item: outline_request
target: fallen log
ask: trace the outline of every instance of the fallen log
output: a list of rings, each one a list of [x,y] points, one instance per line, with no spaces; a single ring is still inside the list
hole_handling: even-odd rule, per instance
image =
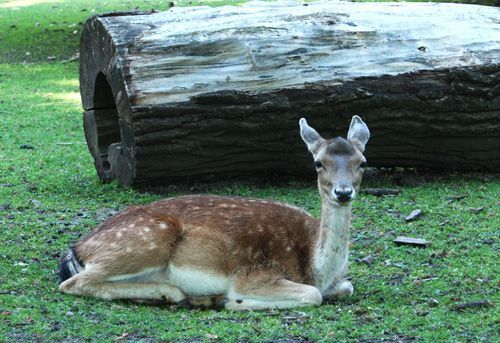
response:
[[[84,111],[84,126],[87,142],[101,181],[117,178],[124,185],[221,178],[227,176],[264,177],[270,174],[302,176],[311,172],[310,159],[298,135],[298,119],[304,115],[324,136],[345,135],[351,115],[360,113],[373,133],[366,154],[371,166],[420,167],[451,170],[499,170],[500,161],[500,9],[492,7],[419,3],[360,3],[322,1],[305,4],[276,2],[252,2],[241,6],[177,8],[161,13],[118,13],[91,17],[83,28],[80,56],[80,87]]]

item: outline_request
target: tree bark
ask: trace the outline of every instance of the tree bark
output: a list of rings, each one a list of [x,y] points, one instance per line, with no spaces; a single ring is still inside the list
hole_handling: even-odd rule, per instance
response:
[[[162,13],[123,13],[91,17],[85,24],[81,41],[80,80],[86,138],[102,182],[117,178],[123,185],[214,179],[225,177],[267,177],[271,174],[301,176],[311,173],[310,158],[298,134],[298,119],[303,116],[325,137],[346,134],[351,115],[360,114],[373,132],[365,154],[372,166],[419,167],[452,170],[500,170],[500,10],[492,7],[416,3],[412,4],[317,2],[302,5],[252,2],[242,6],[178,8]]]

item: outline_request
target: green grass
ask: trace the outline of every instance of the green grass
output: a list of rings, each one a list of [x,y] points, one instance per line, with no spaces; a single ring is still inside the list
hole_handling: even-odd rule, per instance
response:
[[[81,235],[87,232],[110,212],[132,203],[146,203],[159,197],[184,193],[189,190],[173,187],[164,189],[160,195],[122,188],[116,183],[104,185],[98,182],[82,134],[80,105],[77,95],[77,73],[73,64],[4,65],[0,66],[2,100],[0,111],[0,226],[2,230],[0,241],[0,341],[45,339],[50,340],[76,339],[95,340],[112,340],[126,334],[129,339],[207,340],[214,335],[229,341],[247,340],[269,341],[278,339],[303,340],[322,340],[417,339],[445,341],[494,341],[498,339],[496,328],[498,314],[495,307],[470,309],[460,313],[451,309],[457,303],[486,299],[498,303],[498,219],[500,184],[499,179],[482,175],[468,176],[462,175],[434,178],[427,176],[417,177],[405,174],[391,174],[386,178],[375,177],[366,181],[363,187],[384,186],[394,187],[393,180],[403,178],[403,193],[396,197],[378,198],[364,194],[355,204],[351,254],[351,274],[356,291],[352,299],[316,308],[266,313],[233,313],[225,311],[191,311],[138,305],[122,302],[106,302],[58,294],[55,272],[60,254]],[[319,201],[314,184],[297,183],[271,187],[230,184],[201,188],[205,192],[280,199],[301,206],[319,215]],[[432,246],[424,249],[395,246],[392,241],[396,235],[423,237],[433,242]],[[416,208],[423,209],[424,217],[407,224],[402,218]],[[369,255],[375,259],[371,266],[355,261]],[[32,145],[34,150],[19,149],[22,144]],[[463,199],[451,201],[455,195],[466,195]],[[437,306],[432,308],[431,299],[438,300]],[[482,211],[475,213],[473,209],[482,207]]]
[[[55,63],[17,64],[0,64],[0,342],[30,341],[111,341],[119,339],[138,341],[207,341],[216,339],[227,341],[398,341],[499,341],[497,307],[470,308],[462,312],[452,310],[455,304],[485,299],[498,304],[498,244],[500,180],[497,175],[449,175],[438,177],[399,172],[368,178],[362,187],[400,187],[403,193],[396,197],[379,198],[363,194],[354,205],[350,273],[356,291],[352,298],[320,307],[296,310],[234,313],[226,311],[181,310],[168,307],[144,306],[126,302],[106,302],[61,294],[57,291],[56,270],[60,254],[72,243],[111,213],[133,203],[146,203],[162,197],[193,192],[190,188],[170,186],[155,193],[122,188],[117,183],[99,184],[83,137],[81,106],[79,98],[77,63],[58,63],[74,53],[78,39],[71,31],[82,26],[66,27],[83,20],[95,10],[126,9],[138,5],[144,8],[160,8],[160,2],[135,1],[131,2],[108,1],[108,4],[80,0],[72,2],[33,5],[16,10],[0,7],[0,61],[24,61],[26,47],[31,46],[31,60],[45,61],[49,53],[58,56]],[[196,191],[277,199],[298,205],[319,216],[319,201],[314,183],[291,183],[279,186],[260,187],[242,184],[227,184],[197,187]],[[398,235],[422,237],[433,242],[428,248],[398,247],[391,241]],[[417,207],[425,214],[414,222],[406,223],[403,217]],[[359,260],[369,255],[375,258],[370,267]],[[17,28],[8,31],[13,22]],[[40,21],[39,32],[34,24]],[[23,145],[34,149],[20,149]]]
[[[138,0],[130,1],[114,0],[100,1],[84,0],[72,1],[28,0],[24,1],[33,4],[26,6],[15,6],[23,1],[16,0],[0,1],[0,63],[21,62],[45,62],[49,61],[56,62],[68,60],[79,51],[79,40],[82,28],[87,18],[93,15],[112,11],[155,10],[163,11],[169,9],[172,3],[176,6],[201,5],[199,4],[210,5],[237,4],[243,2],[239,0],[180,0],[176,1],[148,0]]]

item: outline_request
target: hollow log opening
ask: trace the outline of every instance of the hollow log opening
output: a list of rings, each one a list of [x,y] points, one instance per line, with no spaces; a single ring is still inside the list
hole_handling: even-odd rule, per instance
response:
[[[93,109],[117,108],[113,96],[112,90],[109,84],[106,79],[106,77],[103,72],[99,72],[97,76],[95,81],[93,102],[94,104]]]
[[[90,110],[85,111],[84,118],[84,125],[86,138],[89,143],[89,148],[94,158],[94,162],[100,178],[104,182],[109,182],[115,177],[108,157],[108,150],[111,144],[121,142],[118,113],[111,87],[108,82],[104,73],[99,72],[95,80],[93,101],[93,105]]]

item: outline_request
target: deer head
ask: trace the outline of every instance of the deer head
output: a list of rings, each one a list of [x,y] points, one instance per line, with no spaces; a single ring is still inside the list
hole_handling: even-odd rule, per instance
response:
[[[310,127],[305,119],[301,118],[299,122],[301,136],[314,158],[314,166],[318,174],[318,186],[321,197],[329,203],[335,206],[342,206],[347,204],[355,198],[360,186],[366,160],[363,154],[366,144],[369,139],[370,135],[369,129],[359,116],[353,116],[350,126],[348,134],[346,139],[339,137],[329,140],[323,139],[314,128]]]

